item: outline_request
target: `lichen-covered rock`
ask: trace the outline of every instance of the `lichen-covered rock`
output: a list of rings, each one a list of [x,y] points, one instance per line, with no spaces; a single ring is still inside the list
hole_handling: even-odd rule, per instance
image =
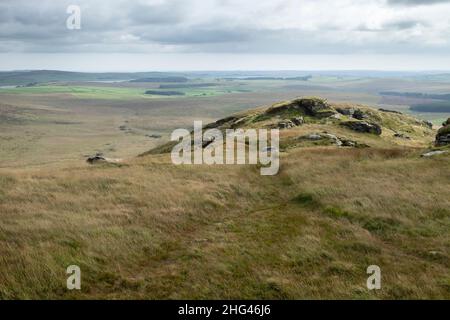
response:
[[[314,134],[310,134],[306,136],[306,139],[311,140],[320,140],[324,138],[319,134],[312,133]]]
[[[353,114],[352,117],[356,119],[361,120],[368,118],[368,115],[361,110],[360,109],[356,109]]]
[[[445,122],[443,124],[444,126],[438,130],[438,132],[436,136],[435,145],[437,146],[441,146],[450,145],[450,118]]]
[[[343,122],[340,124],[354,131],[362,133],[369,133],[379,135],[381,135],[382,131],[381,126],[377,125],[379,124],[363,121],[345,121],[347,122]]]
[[[336,112],[325,100],[317,98],[301,98],[290,101],[274,105],[268,109],[267,108],[266,114],[271,115],[277,114],[281,114],[287,112],[297,111],[301,114],[306,114],[312,116],[321,118],[330,116],[336,113]]]
[[[285,120],[278,122],[277,127],[277,128],[282,129],[288,129],[296,126],[295,125],[291,120]]]
[[[344,115],[349,116],[353,116],[353,115],[355,111],[355,109],[353,108],[336,108],[336,111],[341,114]]]
[[[330,105],[324,100],[316,98],[305,98],[298,100],[298,102],[299,106],[303,108],[311,115],[319,117],[328,117],[336,113],[334,109],[332,109]]]
[[[302,125],[304,122],[304,118],[302,117],[295,117],[291,119],[292,123],[296,125],[297,126]]]

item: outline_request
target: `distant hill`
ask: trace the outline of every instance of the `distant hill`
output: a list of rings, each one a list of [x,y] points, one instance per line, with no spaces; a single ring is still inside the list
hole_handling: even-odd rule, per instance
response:
[[[180,76],[157,76],[159,77],[151,76],[153,77],[137,78],[139,79],[130,80],[130,82],[145,82],[155,83],[162,82],[167,82],[182,83],[187,82],[190,80],[188,78]]]
[[[125,73],[94,73],[74,72],[50,70],[34,70],[30,71],[16,71],[0,72],[0,86],[27,85],[31,83],[65,82],[72,81],[126,81],[140,79],[148,79],[144,82],[152,82],[149,80],[153,79],[157,82],[165,82],[160,80],[169,78],[169,80],[174,78],[178,79],[182,78],[187,79],[175,73],[151,72]]]

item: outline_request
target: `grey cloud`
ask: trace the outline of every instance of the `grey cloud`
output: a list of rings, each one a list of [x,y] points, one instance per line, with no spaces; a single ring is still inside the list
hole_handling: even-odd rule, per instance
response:
[[[387,0],[387,1],[388,4],[397,5],[414,6],[423,5],[431,5],[441,3],[450,3],[450,0]]]
[[[331,21],[321,25],[320,29],[311,31],[297,29],[288,26],[275,28],[256,23],[258,19],[234,19],[232,14],[220,15],[224,4],[232,5],[230,1],[220,0],[216,7],[212,7],[216,12],[205,12],[201,23],[190,16],[190,2],[186,0],[175,0],[150,4],[145,1],[113,0],[98,0],[94,2],[86,0],[69,0],[55,1],[45,0],[33,2],[22,0],[0,0],[0,51],[51,52],[149,52],[159,48],[181,52],[285,53],[299,54],[304,53],[351,53],[356,51],[392,53],[428,50],[418,41],[384,41],[384,36],[374,40],[378,33],[397,33],[420,26],[428,28],[427,21],[409,19],[387,22],[378,29],[371,29],[363,25],[355,30],[374,33],[368,33],[370,40],[357,42],[349,37],[340,37],[348,32],[344,27]],[[82,7],[82,29],[73,31],[66,29],[65,22],[67,18],[66,6],[73,3]],[[403,3],[416,4],[425,3],[425,1],[389,0],[389,2],[399,4]],[[432,48],[433,52],[438,50],[449,51],[447,45],[440,48]],[[288,2],[278,5],[282,8]]]
[[[417,20],[400,20],[398,21],[392,21],[385,23],[380,27],[382,28],[371,28],[366,25],[362,25],[355,29],[356,31],[371,32],[380,32],[399,31],[411,29],[419,26],[423,26],[425,27],[429,25],[425,22]]]
[[[190,9],[185,6],[186,2],[178,1],[173,1],[167,3],[152,5],[137,4],[131,7],[128,11],[127,19],[133,24],[146,24],[153,25],[164,24],[162,25],[177,23],[183,21],[183,13]]]
[[[230,28],[226,27],[222,28],[214,26],[196,26],[188,28],[181,27],[179,28],[171,28],[171,30],[155,30],[158,31],[151,35],[143,35],[143,38],[158,42],[160,43],[184,45],[189,44],[214,44],[219,43],[242,42],[250,39],[253,31],[249,30],[244,30],[241,28]]]

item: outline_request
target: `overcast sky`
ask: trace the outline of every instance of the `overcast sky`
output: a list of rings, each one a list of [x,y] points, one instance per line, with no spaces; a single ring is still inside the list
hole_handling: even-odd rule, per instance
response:
[[[20,0],[0,0],[0,69],[56,69],[90,71],[207,70],[247,69],[273,70],[282,69],[311,70],[318,69],[450,70],[450,1],[442,0],[215,0],[44,0],[37,1]],[[81,7],[81,30],[70,30],[66,28],[67,8],[71,3]]]

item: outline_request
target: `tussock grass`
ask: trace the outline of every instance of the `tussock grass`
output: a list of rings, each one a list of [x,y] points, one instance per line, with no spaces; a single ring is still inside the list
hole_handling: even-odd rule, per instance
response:
[[[448,158],[422,159],[416,156],[417,150],[409,148],[340,149],[331,147],[293,149],[282,157],[279,176],[260,176],[257,166],[172,166],[168,155],[146,156],[129,161],[123,166],[83,166],[67,168],[0,171],[0,297],[4,299],[19,298],[126,298],[262,298],[266,299],[305,298],[352,298],[375,299],[449,298],[450,198],[450,165]],[[82,268],[82,291],[72,292],[65,290],[65,267],[75,263]],[[382,291],[366,290],[366,267],[371,264],[380,265],[382,272]]]

